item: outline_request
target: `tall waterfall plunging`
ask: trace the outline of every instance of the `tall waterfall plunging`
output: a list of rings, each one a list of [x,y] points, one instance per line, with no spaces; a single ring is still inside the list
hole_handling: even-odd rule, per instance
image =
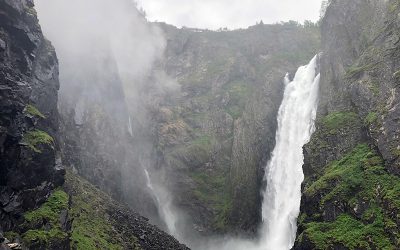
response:
[[[301,190],[301,184],[304,178],[302,167],[304,158],[302,148],[309,141],[314,129],[314,121],[316,117],[320,76],[317,69],[318,55],[312,59],[308,65],[300,67],[291,82],[287,73],[284,79],[285,89],[283,99],[278,114],[278,127],[276,133],[276,145],[272,153],[271,158],[266,168],[265,180],[267,181],[267,187],[263,193],[262,216],[263,222],[260,232],[260,238],[256,241],[247,239],[231,238],[207,242],[193,249],[210,250],[289,250],[294,244],[297,228],[297,218],[300,212]],[[152,185],[149,173],[145,170],[148,183],[148,188],[155,194],[161,215],[168,227],[170,233],[181,238],[175,227],[176,217],[171,208],[169,199],[165,199],[166,196]]]
[[[176,229],[177,217],[172,208],[172,200],[170,195],[163,188],[156,186],[153,185],[148,171],[145,169],[145,173],[147,185],[147,187],[155,197],[156,204],[158,208],[161,218],[166,225],[169,233],[173,235],[178,238],[180,236],[179,235]]]
[[[316,117],[319,83],[320,76],[317,71],[318,55],[312,59],[308,65],[299,68],[292,82],[289,81],[288,76],[285,77],[285,90],[283,100],[278,113],[278,126],[276,134],[276,145],[271,155],[271,159],[266,168],[265,180],[267,181],[267,187],[263,194],[262,214],[263,222],[263,235],[261,241],[261,249],[270,250],[289,250],[294,244],[297,228],[297,218],[300,212],[301,190],[301,184],[304,179],[302,168],[304,159],[302,148],[309,141],[314,129],[314,121]]]

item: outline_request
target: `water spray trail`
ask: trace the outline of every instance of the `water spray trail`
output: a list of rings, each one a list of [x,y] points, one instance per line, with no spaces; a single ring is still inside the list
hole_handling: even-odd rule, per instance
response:
[[[172,201],[170,196],[166,191],[159,188],[153,186],[149,173],[146,168],[145,170],[144,169],[148,188],[154,196],[157,203],[156,206],[157,204],[158,211],[162,219],[166,225],[169,233],[173,235],[178,238],[179,236],[177,233],[176,225],[177,221],[177,217],[172,208],[171,209],[172,203]]]
[[[284,97],[278,113],[278,128],[276,134],[276,145],[272,153],[271,159],[266,169],[265,179],[267,182],[267,187],[263,195],[262,213],[263,223],[263,235],[260,244],[261,249],[270,250],[289,250],[294,244],[297,228],[297,218],[300,212],[301,190],[301,184],[304,179],[302,167],[304,159],[302,148],[309,141],[314,129],[314,123],[317,108],[319,83],[320,76],[317,72],[318,55],[312,59],[308,65],[299,68],[292,82],[289,82],[287,75],[285,78],[285,88]]]

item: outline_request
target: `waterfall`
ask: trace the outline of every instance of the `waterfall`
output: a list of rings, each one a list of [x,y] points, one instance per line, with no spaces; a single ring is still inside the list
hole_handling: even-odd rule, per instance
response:
[[[293,81],[289,81],[288,74],[285,78],[285,90],[283,100],[278,113],[278,126],[276,134],[276,145],[272,153],[271,158],[266,168],[265,180],[267,181],[267,187],[263,194],[262,214],[263,222],[263,236],[260,243],[261,249],[272,250],[289,250],[294,244],[297,228],[297,218],[300,212],[301,190],[301,185],[304,178],[302,167],[304,159],[302,148],[309,141],[314,129],[314,121],[316,117],[319,83],[320,76],[317,71],[318,55],[312,59],[308,65],[300,67],[296,73]]]
[[[156,203],[158,210],[158,212],[161,218],[166,225],[169,233],[175,236],[175,237],[179,237],[179,235],[177,235],[176,225],[177,221],[177,216],[173,209],[172,208],[172,201],[171,197],[168,193],[167,191],[162,188],[157,186],[153,186],[149,173],[145,168],[145,173],[147,185],[147,187],[155,198]]]
[[[289,250],[294,244],[297,228],[297,218],[300,212],[301,190],[301,184],[304,178],[302,167],[304,159],[302,148],[309,141],[314,129],[318,100],[319,82],[320,76],[317,69],[318,55],[316,55],[309,64],[298,69],[293,80],[289,80],[289,73],[284,78],[283,83],[285,87],[283,99],[277,116],[278,126],[276,133],[276,145],[271,155],[271,159],[267,165],[264,178],[267,183],[267,187],[263,193],[262,215],[263,223],[260,233],[261,237],[257,241],[237,238],[230,238],[211,240],[203,245],[193,249],[212,250]],[[175,227],[177,218],[171,206],[171,202],[164,190],[153,187],[149,173],[145,169],[148,187],[156,197],[160,215],[167,225],[169,233],[182,240]]]

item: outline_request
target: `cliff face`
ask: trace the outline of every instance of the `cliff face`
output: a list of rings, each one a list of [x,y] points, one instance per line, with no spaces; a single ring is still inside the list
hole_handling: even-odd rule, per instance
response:
[[[58,63],[53,47],[42,35],[31,1],[15,1],[1,0],[0,5],[0,230],[12,230],[20,219],[23,212],[42,204],[53,188],[62,184],[64,172],[56,161],[57,155],[57,145],[56,141],[58,128],[57,93],[59,87],[58,76]]]
[[[141,43],[153,43],[150,30],[150,25],[129,0],[123,0],[114,5],[109,1],[94,2],[87,3],[77,2],[79,11],[71,17],[67,14],[59,15],[52,10],[62,7],[66,12],[74,11],[75,5],[66,1],[60,1],[53,3],[45,1],[38,1],[38,10],[44,31],[54,43],[60,62],[60,101],[59,108],[61,120],[60,141],[63,164],[72,169],[117,200],[128,204],[131,208],[145,216],[152,218],[157,222],[158,213],[157,208],[147,186],[143,163],[145,151],[142,147],[145,141],[138,128],[142,114],[146,114],[146,110],[135,111],[145,101],[139,93],[139,78],[135,72],[142,68],[151,67],[147,61],[151,54],[148,50],[137,52]],[[95,5],[90,13],[86,8],[90,3]],[[111,20],[107,20],[108,15],[119,16]],[[92,22],[100,17],[98,23]],[[142,74],[146,75],[148,71],[144,70]],[[138,95],[132,97],[131,92]]]
[[[121,82],[118,78],[113,60],[101,58],[101,63],[109,63],[107,72],[94,67],[90,81],[98,81],[97,89],[88,89],[84,82],[63,82],[71,85],[63,89],[71,95],[66,98],[66,92],[62,92],[60,107],[60,117],[57,109],[59,83],[58,61],[53,47],[43,36],[32,1],[24,0],[0,0],[0,249],[83,249],[188,249],[171,236],[149,224],[149,220],[131,211],[132,207],[143,208],[145,199],[152,205],[152,199],[148,197],[141,197],[141,189],[135,185],[145,186],[145,181],[132,181],[132,186],[124,185],[124,180],[130,176],[139,177],[141,172],[131,166],[137,162],[128,129],[128,116]],[[104,193],[75,173],[80,173],[109,194]],[[124,206],[108,195],[120,200],[125,199],[131,208]],[[124,196],[124,190],[135,190],[128,200]],[[80,71],[68,71],[63,74],[72,74],[79,78]],[[66,172],[61,166],[66,166],[70,170]]]
[[[181,85],[181,92],[178,98],[167,101],[157,114],[157,134],[158,166],[166,172],[168,189],[174,194],[176,205],[184,211],[188,212],[197,231],[208,233],[215,231],[222,232],[245,231],[250,232],[257,228],[260,216],[261,199],[259,190],[262,184],[263,169],[275,142],[276,118],[283,92],[283,78],[287,72],[294,72],[298,66],[305,63],[318,52],[319,38],[317,27],[313,26],[304,27],[293,23],[275,25],[257,25],[245,30],[215,32],[203,30],[179,29],[161,23],[168,42],[164,60],[160,66]]]
[[[64,60],[64,75],[62,83],[68,85],[60,90],[61,138],[62,159],[65,165],[72,168],[91,182],[117,200],[128,203],[133,209],[153,218],[157,218],[157,211],[152,199],[148,193],[144,171],[139,161],[140,153],[136,143],[138,139],[130,133],[129,123],[135,123],[134,116],[130,122],[130,117],[123,87],[114,58],[112,58],[112,52],[105,47],[97,48],[108,57],[102,58],[91,56],[87,59],[86,65],[93,65],[80,71],[77,62],[83,55],[79,55],[76,60]],[[93,55],[98,54],[93,51]]]
[[[331,3],[322,22],[322,47],[324,55],[321,64],[321,98],[317,123],[317,129],[310,143],[304,147],[305,159],[304,169],[306,177],[304,185],[298,236],[295,249],[396,249],[400,247],[400,221],[398,216],[400,200],[399,151],[400,147],[399,134],[399,105],[400,35],[399,31],[400,19],[400,6],[398,1],[348,1],[336,0]]]

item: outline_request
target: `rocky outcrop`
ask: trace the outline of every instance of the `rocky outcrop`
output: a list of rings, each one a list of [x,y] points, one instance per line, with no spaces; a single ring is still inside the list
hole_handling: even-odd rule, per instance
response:
[[[168,75],[176,79],[181,86],[180,97],[167,99],[155,117],[158,123],[156,140],[158,160],[158,168],[166,171],[166,184],[175,197],[175,204],[189,215],[194,220],[187,223],[202,233],[221,232],[254,231],[257,227],[260,217],[261,196],[259,191],[262,184],[263,171],[274,144],[277,111],[282,97],[283,87],[283,78],[287,72],[294,72],[298,66],[305,63],[318,52],[319,42],[317,26],[301,26],[295,23],[273,25],[257,25],[244,30],[214,32],[205,30],[180,29],[160,23],[168,42],[164,60],[159,65]]]
[[[399,59],[399,43],[400,7],[398,1],[348,1],[337,0],[331,1],[321,25],[323,56],[321,63],[321,93],[317,129],[310,142],[304,149],[305,157],[304,171],[306,178],[304,184],[298,235],[295,249],[396,249],[400,247],[399,240],[400,223],[397,215],[399,211],[399,156],[396,148],[400,148],[399,133],[399,79],[396,75],[400,68]]]
[[[88,182],[72,172],[67,172],[65,183],[63,187],[55,190],[42,206],[35,210],[24,213],[22,222],[17,230],[5,232],[5,237],[11,242],[19,242],[30,249],[147,249],[189,249],[181,244],[171,236],[163,232],[156,227],[149,224],[147,219],[133,212],[126,207],[121,205],[106,194],[96,188]]]
[[[57,162],[57,150],[56,133],[58,129],[57,92],[59,87],[58,76],[58,63],[53,47],[43,36],[37,20],[32,1],[26,0],[17,1],[1,0],[0,5],[0,230],[12,230],[24,211],[35,208],[43,203],[53,189],[62,184],[64,171]]]

